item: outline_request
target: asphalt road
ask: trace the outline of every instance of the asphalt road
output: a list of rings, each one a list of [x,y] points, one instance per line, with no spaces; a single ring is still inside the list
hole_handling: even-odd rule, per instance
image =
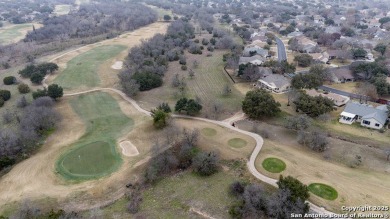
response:
[[[366,96],[353,93],[347,92],[340,90],[336,89],[326,86],[321,86],[317,88],[333,93],[349,97],[356,99],[360,99],[361,98],[362,100],[366,100],[375,102],[376,100]]]
[[[277,37],[275,37],[275,40],[277,44],[278,52],[278,60],[279,62],[284,61],[288,60],[287,59],[287,56],[285,46],[283,42]]]

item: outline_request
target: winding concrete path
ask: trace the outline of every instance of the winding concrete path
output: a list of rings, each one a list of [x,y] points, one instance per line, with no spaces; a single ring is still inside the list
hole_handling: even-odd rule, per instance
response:
[[[210,123],[224,127],[238,132],[249,136],[255,139],[256,145],[252,153],[248,162],[247,161],[247,166],[251,174],[258,179],[272,186],[277,187],[277,180],[266,176],[262,174],[256,169],[255,164],[256,159],[262,148],[264,141],[260,135],[237,128],[232,126],[232,123],[241,120],[245,118],[245,113],[239,112],[232,117],[222,121],[213,120],[204,118],[173,114],[172,117],[177,118],[198,120]],[[128,102],[140,112],[146,115],[151,116],[151,112],[144,109],[139,106],[137,102],[118,89],[110,88],[96,88],[91,90],[74,93],[68,93],[64,94],[64,97],[68,97],[80,95],[95,92],[106,91],[110,91],[115,93],[119,95]],[[326,215],[332,215],[336,213],[328,211],[322,207],[317,206],[310,202],[307,203],[310,205],[310,212],[312,213]]]

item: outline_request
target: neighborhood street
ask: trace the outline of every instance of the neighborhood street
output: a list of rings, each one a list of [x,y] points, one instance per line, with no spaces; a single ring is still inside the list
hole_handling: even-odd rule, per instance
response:
[[[345,96],[356,99],[358,99],[362,98],[362,100],[374,101],[375,102],[376,100],[366,96],[361,95],[354,93],[347,92],[333,88],[323,85],[317,88],[323,90],[324,90],[329,92]]]
[[[284,61],[288,60],[287,59],[287,56],[285,46],[281,39],[279,39],[279,38],[275,36],[275,40],[277,44],[278,52],[278,60],[279,62]]]

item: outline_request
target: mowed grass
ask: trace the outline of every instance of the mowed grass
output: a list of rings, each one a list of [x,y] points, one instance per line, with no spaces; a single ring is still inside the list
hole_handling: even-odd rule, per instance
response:
[[[0,28],[0,44],[8,44],[16,42],[24,37],[25,33],[28,31],[32,31],[33,29],[33,24],[29,23],[27,24],[19,24],[13,25],[9,27],[4,28]]]
[[[244,140],[240,138],[232,138],[234,139],[230,139],[228,142],[229,146],[233,147],[234,148],[242,148],[246,146],[247,144],[248,143]]]
[[[217,133],[217,131],[215,129],[211,128],[203,128],[201,131],[202,134],[208,137],[211,137],[216,135]]]
[[[333,200],[337,199],[338,195],[338,193],[333,187],[320,183],[313,183],[308,186],[309,191],[318,196],[324,199],[329,200]]]
[[[55,78],[53,83],[59,84],[61,86],[65,89],[70,89],[82,87],[97,87],[100,83],[100,79],[98,75],[98,71],[99,67],[103,62],[108,60],[116,56],[121,52],[127,48],[121,45],[104,45],[90,50],[75,57],[68,62],[65,70],[64,70]]]
[[[277,158],[266,158],[262,163],[263,168],[269,172],[274,173],[279,173],[286,169],[286,163],[281,160]]]
[[[66,156],[62,161],[62,165],[69,173],[77,175],[94,175],[104,173],[110,167],[114,167],[116,162],[116,156],[115,151],[111,148],[109,143],[100,141],[91,143],[90,143],[73,151]]]
[[[57,170],[64,178],[72,180],[85,180],[98,178],[109,174],[116,170],[122,162],[121,157],[117,150],[116,142],[118,138],[132,129],[134,123],[132,119],[124,115],[115,99],[109,94],[101,92],[97,92],[79,96],[69,100],[73,109],[80,117],[84,122],[86,126],[85,134],[76,142],[72,145],[70,150],[64,153],[57,162]]]

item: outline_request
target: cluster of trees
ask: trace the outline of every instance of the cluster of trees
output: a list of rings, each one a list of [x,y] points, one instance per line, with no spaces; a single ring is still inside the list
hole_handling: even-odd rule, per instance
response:
[[[334,102],[330,99],[326,97],[320,96],[322,95],[312,97],[302,92],[299,96],[294,102],[297,111],[300,111],[312,117],[317,117],[326,113],[330,112],[334,110]]]
[[[170,113],[172,112],[170,106],[169,107],[168,103],[162,103],[155,109],[151,111],[151,114],[153,119],[153,123],[156,128],[162,128],[168,125],[168,121],[170,117]]]
[[[45,87],[43,90],[39,89],[36,91],[32,93],[33,99],[37,99],[38,98],[47,96],[52,98],[53,100],[57,100],[57,99],[62,97],[63,95],[63,88],[60,86],[56,84],[50,84],[47,89]]]
[[[292,63],[289,63],[286,61],[279,62],[275,60],[270,60],[263,63],[264,68],[265,67],[267,67],[271,68],[272,72],[275,74],[293,73],[295,72],[296,68]]]
[[[168,28],[166,35],[158,34],[149,40],[143,42],[140,46],[131,48],[125,63],[126,69],[119,74],[120,82],[123,90],[127,95],[132,96],[136,94],[138,89],[141,91],[146,91],[161,86],[163,82],[162,77],[166,71],[169,61],[178,61],[184,53],[184,49],[190,46],[189,38],[190,39],[194,38],[194,29],[192,25],[180,18],[179,20],[173,21]]]
[[[128,207],[128,211],[133,214],[138,212],[142,199],[142,189],[149,184],[154,183],[163,177],[181,171],[192,170],[201,176],[210,176],[218,171],[219,155],[215,152],[209,152],[201,151],[198,145],[199,135],[199,131],[195,129],[191,130],[184,129],[180,132],[178,128],[174,126],[170,126],[164,129],[166,139],[163,144],[155,143],[152,147],[153,159],[151,159],[147,166],[144,176],[141,182],[129,185],[132,189],[126,196],[129,201]]]
[[[4,104],[6,100],[7,102],[11,97],[11,92],[8,90],[0,90],[0,106],[1,108]]]
[[[202,105],[196,100],[192,99],[188,99],[184,97],[178,100],[175,106],[175,111],[180,113],[184,111],[185,111],[187,115],[191,115],[192,116],[198,114],[202,108]]]
[[[59,69],[58,65],[54,63],[42,63],[37,65],[32,64],[28,65],[23,69],[19,71],[19,73],[22,77],[26,78],[30,78],[31,82],[35,84],[41,84],[41,83],[46,75],[49,74],[51,74]]]
[[[247,93],[243,102],[242,103],[242,109],[245,114],[249,116],[249,118],[258,120],[263,118],[268,117],[276,116],[280,111],[280,103],[275,101],[273,97],[270,93],[263,89],[258,89],[251,91],[247,92]]]
[[[54,108],[54,102],[52,98],[48,97],[42,97],[35,100],[30,104],[28,104],[24,96],[18,101],[17,106],[21,108],[21,113],[7,111],[3,116],[4,121],[10,123],[12,122],[16,124],[11,128],[5,128],[0,130],[0,170],[1,170],[13,164],[18,160],[23,158],[22,155],[27,154],[36,148],[44,137],[48,134],[49,131],[55,129],[61,118]]]
[[[329,143],[326,135],[322,132],[313,127],[313,124],[312,119],[305,115],[298,115],[300,116],[292,117],[288,117],[285,124],[285,127],[289,129],[297,131],[298,133],[297,139],[300,144],[304,146],[308,147],[313,150],[318,152],[322,152],[326,150],[327,148],[328,143]]]
[[[376,60],[375,62],[365,63],[367,62],[354,63],[350,65],[350,68],[356,78],[359,78],[368,82],[375,86],[377,94],[379,95],[383,95],[390,94],[390,85],[387,81],[387,78],[390,74],[390,70],[386,67],[385,63],[380,60]],[[366,95],[368,94],[363,94]]]
[[[2,16],[2,20],[4,20],[14,24],[20,24],[33,21],[34,20],[38,20],[47,18],[54,9],[54,3],[47,1],[39,1],[41,2],[31,1],[16,0],[14,1],[8,1],[0,2],[0,7]]]
[[[329,77],[329,73],[327,69],[324,66],[320,65],[313,65],[310,69],[308,73],[297,74],[293,77],[291,82],[291,86],[296,89],[311,89],[316,88],[322,85],[323,85],[324,81]]]
[[[100,35],[114,36],[117,33],[125,31],[133,30],[139,27],[144,26],[157,20],[157,14],[151,9],[141,4],[126,2],[105,2],[85,4],[81,5],[79,10],[72,12],[69,14],[50,18],[43,21],[44,26],[34,31],[27,34],[24,40],[25,42],[34,41],[41,43],[43,43],[55,40],[65,41],[74,38],[85,38]]]
[[[233,183],[230,187],[230,192],[236,199],[235,204],[230,207],[229,213],[234,218],[265,218],[286,219],[291,218],[291,214],[301,214],[303,215],[309,212],[310,208],[306,201],[309,197],[309,191],[306,185],[305,185],[298,180],[290,176],[284,177],[281,175],[277,183],[279,189],[270,195],[260,184],[248,184],[238,181]]]
[[[298,66],[303,67],[309,67],[314,61],[314,59],[308,54],[299,54],[294,57],[294,61],[297,62]]]
[[[27,62],[32,62],[38,57],[48,53],[57,52],[76,45],[92,43],[117,36],[121,32],[135,29],[153,22],[157,20],[157,14],[151,8],[138,3],[115,1],[116,2],[103,1],[87,4],[83,4],[78,10],[72,11],[69,15],[55,16],[49,16],[43,20],[44,27],[29,32],[23,41],[7,45],[0,45],[0,68],[7,68]]]

